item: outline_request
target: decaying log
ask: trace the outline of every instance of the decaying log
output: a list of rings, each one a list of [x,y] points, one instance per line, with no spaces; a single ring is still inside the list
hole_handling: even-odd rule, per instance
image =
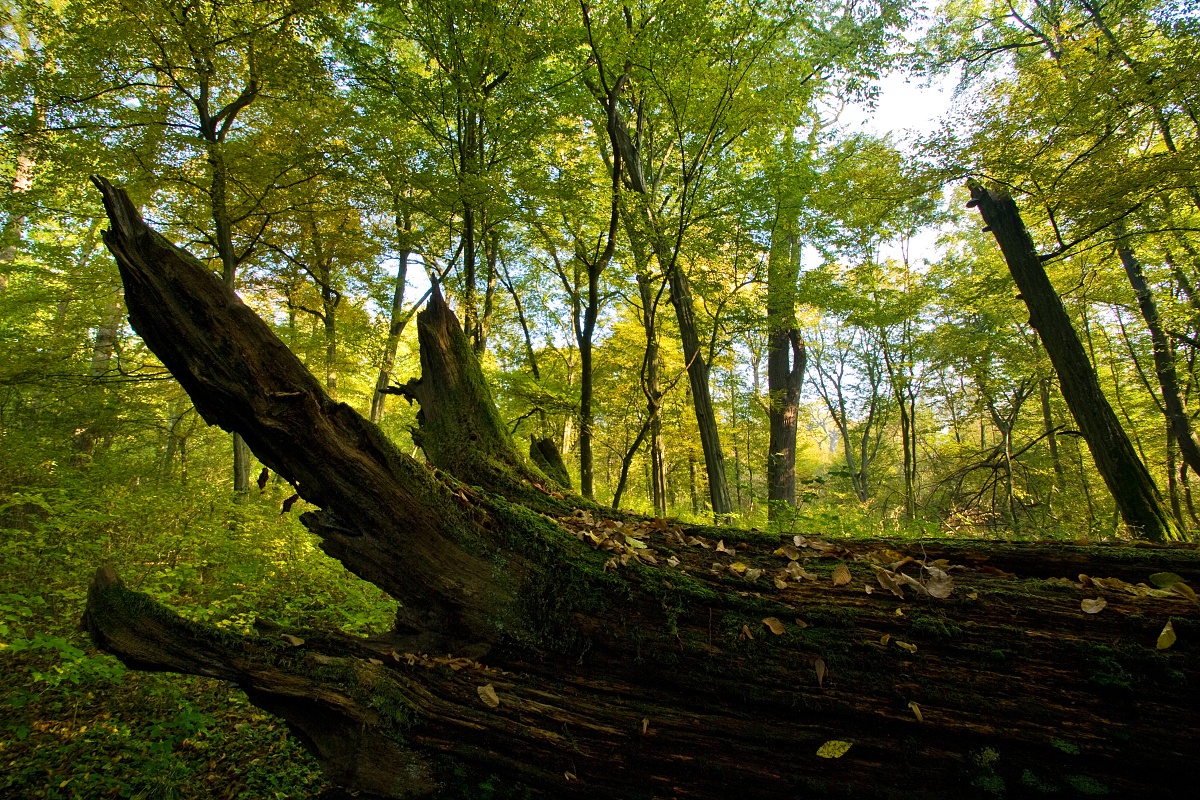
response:
[[[871,797],[952,798],[1108,792],[1112,796],[1186,797],[1200,720],[1200,614],[1187,586],[1200,586],[1200,554],[1192,547],[800,539],[612,515],[539,488],[539,473],[527,467],[468,475],[481,489],[408,458],[350,408],[332,400],[260,320],[198,262],[146,227],[123,192],[98,179],[113,228],[104,238],[120,265],[132,325],[185,387],[206,421],[242,433],[260,459],[321,510],[303,516],[331,556],[402,601],[395,631],[372,638],[264,626],[258,636],[241,637],[181,619],[100,568],[90,588],[84,621],[97,644],[135,667],[206,675],[238,683],[254,703],[284,718],[318,758],[332,781],[370,796],[423,797],[463,768],[504,775],[547,797],[686,798]],[[474,359],[444,301],[437,295],[417,325],[438,322],[445,336],[422,337],[422,364],[453,377]],[[439,430],[425,414],[422,443],[433,462],[461,444],[432,440],[461,435],[451,408]],[[816,755],[830,739],[853,743],[839,759]],[[1141,585],[1163,571],[1183,579],[1168,590]],[[510,441],[494,463],[520,464]],[[1106,600],[1099,613],[1085,613],[1081,600]],[[1168,619],[1178,640],[1159,650]],[[496,486],[515,490],[526,505],[496,494]],[[469,469],[459,455],[442,463]],[[417,402],[438,402],[417,388]]]

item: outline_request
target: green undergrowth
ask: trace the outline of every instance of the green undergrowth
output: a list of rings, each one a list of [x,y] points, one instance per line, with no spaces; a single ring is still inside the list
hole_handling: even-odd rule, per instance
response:
[[[233,503],[221,481],[190,480],[187,486],[116,477],[94,462],[88,470],[57,470],[51,478],[0,492],[0,699],[0,798],[310,798],[326,788],[318,767],[280,721],[251,706],[243,693],[228,683],[195,677],[127,671],[115,658],[98,652],[78,626],[89,582],[100,564],[112,565],[131,589],[140,590],[184,617],[233,634],[247,633],[259,616],[293,627],[336,628],[363,634],[389,627],[396,603],[325,556],[296,519],[303,503],[284,516],[278,512],[291,487],[271,484],[244,504]]]

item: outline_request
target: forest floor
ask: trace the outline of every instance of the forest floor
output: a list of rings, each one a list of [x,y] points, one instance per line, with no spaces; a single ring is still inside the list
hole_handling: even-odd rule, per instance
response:
[[[314,538],[295,521],[299,507],[281,516],[280,503],[291,487],[269,485],[243,505],[233,504],[219,481],[149,486],[135,480],[115,483],[95,464],[92,471],[61,473],[48,485],[0,494],[0,770],[0,798],[223,798],[315,798],[329,788],[313,760],[279,720],[255,708],[233,684],[209,679],[128,671],[116,659],[96,650],[78,626],[88,583],[98,564],[111,564],[132,583],[185,616],[247,632],[257,616],[292,625],[339,628],[360,634],[388,628],[396,603],[318,551]],[[880,537],[880,527],[817,512],[797,525],[824,535]],[[519,798],[525,791],[492,778],[448,789],[444,797]]]

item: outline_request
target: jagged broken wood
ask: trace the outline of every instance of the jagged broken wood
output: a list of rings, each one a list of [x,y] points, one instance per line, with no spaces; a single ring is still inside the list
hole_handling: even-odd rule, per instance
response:
[[[240,432],[260,459],[320,510],[301,517],[329,554],[403,603],[393,632],[367,639],[331,632],[264,630],[245,638],[180,619],[101,568],[90,588],[85,623],[97,644],[135,667],[205,675],[238,683],[254,703],[286,719],[338,785],[374,796],[397,798],[427,795],[464,767],[526,783],[542,796],[723,798],[830,797],[970,797],[1002,783],[1015,795],[1042,786],[1073,791],[1101,787],[1116,796],[1182,796],[1199,726],[1200,615],[1186,593],[1124,589],[1166,570],[1200,586],[1200,558],[1194,548],[926,541],[917,543],[807,541],[778,553],[781,537],[620,516],[563,496],[519,458],[493,409],[478,366],[440,293],[418,319],[424,375],[410,390],[425,412],[421,437],[430,465],[410,460],[349,406],[332,400],[263,322],[200,263],[147,227],[124,192],[98,179],[113,229],[104,236],[120,267],[132,325],[182,384],[207,422]],[[900,599],[877,570],[898,560],[891,547],[925,562],[946,558],[956,586],[945,600],[909,588]],[[816,755],[829,739],[853,743],[840,759]],[[1170,618],[1178,639],[1172,648],[1156,650],[1157,637]],[[1084,572],[1117,583],[1046,582]],[[1098,615],[1083,612],[1080,599],[1099,596],[1109,603]],[[849,566],[850,584],[830,580],[836,565]],[[910,578],[935,575],[910,561]]]

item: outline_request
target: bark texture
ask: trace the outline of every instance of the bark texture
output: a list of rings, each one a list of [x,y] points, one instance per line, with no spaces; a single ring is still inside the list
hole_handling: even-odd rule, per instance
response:
[[[122,192],[99,180],[113,228],[104,238],[120,264],[133,326],[182,383],[207,421],[241,431],[262,461],[322,510],[302,516],[328,553],[405,604],[394,631],[370,639],[263,624],[247,638],[182,619],[100,568],[90,588],[85,622],[96,643],[137,668],[182,671],[236,682],[256,704],[286,719],[335,783],[366,796],[401,798],[427,796],[465,768],[524,782],[539,797],[693,798],[866,797],[956,798],[1089,791],[1119,796],[1191,797],[1185,781],[1200,723],[1200,614],[1185,590],[1142,596],[1123,587],[1168,569],[1194,585],[1200,578],[1200,555],[1193,547],[1021,545],[937,541],[832,543],[734,531],[578,510],[528,484],[528,508],[408,459],[348,406],[333,401],[262,321],[200,264],[147,228]],[[470,383],[477,368],[469,342],[436,297],[418,319],[422,349],[442,349],[422,361]],[[926,563],[902,567],[927,588],[884,588],[879,565],[903,560],[895,547]],[[431,440],[452,434],[457,415],[426,416],[422,436],[435,454],[457,452]],[[937,558],[946,558],[955,584],[943,600],[930,595]],[[853,743],[839,759],[819,758],[816,749],[831,739]],[[1171,649],[1155,650],[1156,637],[1169,618],[1179,638]],[[1102,614],[1085,614],[1080,599],[1100,596],[1109,602]],[[1084,572],[1115,581],[1047,581]],[[831,580],[844,566],[852,581]]]
[[[1014,200],[1007,193],[988,190],[976,181],[970,181],[971,204],[978,207],[984,222],[997,240],[1015,282],[1030,312],[1030,324],[1037,332],[1058,376],[1063,396],[1089,448],[1096,466],[1107,486],[1126,525],[1139,535],[1154,540],[1177,540],[1183,536],[1164,507],[1158,490],[1103,393],[1086,352],[1059,297],[1045,272],[1031,237],[1020,216]]]
[[[1141,263],[1133,251],[1131,243],[1124,234],[1123,226],[1119,226],[1117,251],[1131,286],[1137,297],[1138,305],[1151,336],[1153,357],[1162,397],[1163,408],[1171,434],[1177,441],[1184,463],[1196,473],[1200,475],[1200,448],[1193,437],[1190,419],[1182,401],[1171,343],[1163,327],[1159,312]]]
[[[796,213],[779,201],[768,262],[768,285],[767,290],[768,336],[767,353],[769,404],[769,448],[766,468],[770,520],[786,519],[785,508],[796,506],[796,476],[795,469],[798,411],[807,354],[796,320],[796,288],[800,264],[800,246],[796,233]]]

